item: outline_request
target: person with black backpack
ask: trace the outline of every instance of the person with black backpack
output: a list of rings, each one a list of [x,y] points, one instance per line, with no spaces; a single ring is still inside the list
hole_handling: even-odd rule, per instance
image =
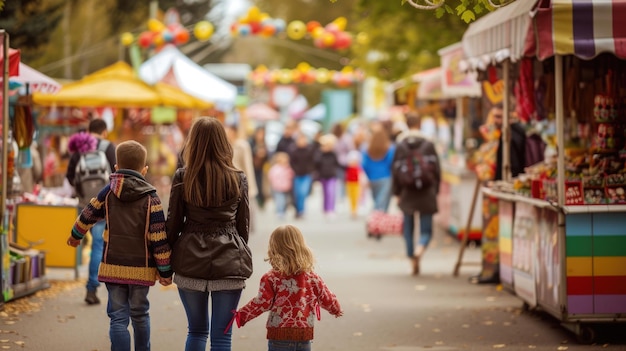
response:
[[[108,133],[106,122],[101,119],[92,119],[89,125],[87,133],[79,133],[70,137],[69,150],[73,153],[69,161],[66,177],[69,182],[75,189],[75,193],[79,200],[79,206],[81,210],[88,204],[109,181],[109,175],[115,171],[114,167],[116,163],[115,146],[110,141],[106,140]],[[87,293],[84,301],[89,305],[100,304],[96,291],[100,284],[98,280],[98,269],[102,259],[104,243],[103,234],[105,227],[105,221],[98,221],[90,230],[92,238],[88,280],[86,285]]]
[[[407,255],[412,261],[412,275],[418,275],[420,260],[432,238],[433,228],[432,217],[438,211],[437,198],[441,176],[439,160],[434,144],[421,134],[419,128],[421,119],[416,115],[408,114],[406,119],[409,130],[398,135],[396,151],[392,165],[392,193],[398,197],[398,205],[403,213],[403,235],[406,243]],[[418,245],[414,245],[415,212],[419,212],[420,224],[420,233]]]

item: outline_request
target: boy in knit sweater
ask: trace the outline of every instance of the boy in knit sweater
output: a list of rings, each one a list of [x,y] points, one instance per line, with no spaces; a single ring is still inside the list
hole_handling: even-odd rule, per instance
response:
[[[110,184],[105,186],[99,193],[82,211],[73,227],[67,242],[68,246],[77,247],[88,231],[99,220],[106,219],[104,235],[104,252],[99,269],[98,280],[105,283],[108,291],[107,313],[110,318],[110,327],[111,350],[131,350],[130,335],[128,330],[129,318],[133,322],[135,350],[150,350],[150,335],[149,302],[147,298],[149,287],[154,285],[157,278],[163,286],[171,284],[172,270],[170,264],[171,249],[167,241],[163,208],[155,188],[144,179],[148,167],[146,163],[147,153],[143,145],[131,140],[119,144],[116,149],[116,172],[110,176]]]
[[[275,229],[270,238],[268,253],[268,260],[272,266],[271,270],[263,275],[261,279],[258,295],[235,313],[234,319],[240,327],[266,311],[270,311],[267,324],[268,351],[284,350],[288,346],[290,350],[301,351],[311,350],[311,341],[314,336],[314,321],[321,318],[320,309],[323,308],[336,317],[342,316],[343,312],[336,296],[330,291],[321,278],[313,270],[314,259],[311,251],[308,247],[300,230],[292,225],[284,225]]]

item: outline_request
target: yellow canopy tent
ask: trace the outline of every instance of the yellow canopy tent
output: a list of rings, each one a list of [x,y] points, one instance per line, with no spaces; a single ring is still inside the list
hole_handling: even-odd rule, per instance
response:
[[[49,94],[33,93],[33,101],[37,104],[47,106],[53,105],[64,106],[98,107],[103,106],[120,108],[166,106],[190,109],[200,109],[209,108],[211,104],[190,95],[175,87],[160,83],[154,86],[150,86],[137,77],[131,67],[124,62],[120,61],[112,65],[95,72],[78,81],[63,86],[57,94]]]

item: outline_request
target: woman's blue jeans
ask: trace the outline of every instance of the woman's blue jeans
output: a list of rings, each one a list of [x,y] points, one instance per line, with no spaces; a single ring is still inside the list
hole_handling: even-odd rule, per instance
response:
[[[242,290],[227,290],[206,292],[178,289],[181,300],[186,312],[188,323],[188,333],[185,346],[185,351],[205,351],[207,342],[210,334],[210,351],[231,351],[232,337],[232,327],[225,331],[233,316],[233,312],[237,309]],[[211,308],[212,314],[209,319],[209,296],[211,299]]]
[[[385,212],[387,212],[389,206],[391,195],[391,191],[392,181],[391,177],[370,181],[370,185],[373,198],[374,202],[374,210]]]
[[[268,351],[311,351],[311,341],[296,341],[274,340],[268,340]]]
[[[413,257],[415,248],[414,245],[414,230],[415,224],[414,213],[409,213],[411,214],[404,213],[403,224],[403,235],[405,240],[408,257]],[[425,248],[428,246],[432,238],[432,224],[433,214],[420,214],[420,228],[419,245]]]
[[[304,175],[302,176],[296,176],[294,179],[294,190],[293,188],[296,211],[296,215],[303,215],[305,210],[305,202],[310,192],[312,183],[312,175]]]
[[[150,287],[137,285],[106,283],[106,287],[108,291],[108,296],[107,313],[110,319],[110,325],[109,332],[111,343],[111,351],[131,351],[131,340],[128,328],[130,318],[132,322],[134,334],[135,351],[150,351],[150,325],[148,293]]]
[[[105,229],[106,221],[102,220],[95,223],[90,230],[92,238],[90,259],[89,264],[88,280],[86,285],[87,291],[94,291],[98,288],[100,284],[98,280],[98,273],[103,254],[103,249],[104,245],[103,234]]]

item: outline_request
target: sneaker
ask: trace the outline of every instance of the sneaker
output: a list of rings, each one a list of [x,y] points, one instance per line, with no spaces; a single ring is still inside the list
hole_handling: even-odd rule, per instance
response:
[[[96,294],[96,291],[87,291],[87,294],[84,301],[89,305],[101,304],[100,303],[100,301]]]

